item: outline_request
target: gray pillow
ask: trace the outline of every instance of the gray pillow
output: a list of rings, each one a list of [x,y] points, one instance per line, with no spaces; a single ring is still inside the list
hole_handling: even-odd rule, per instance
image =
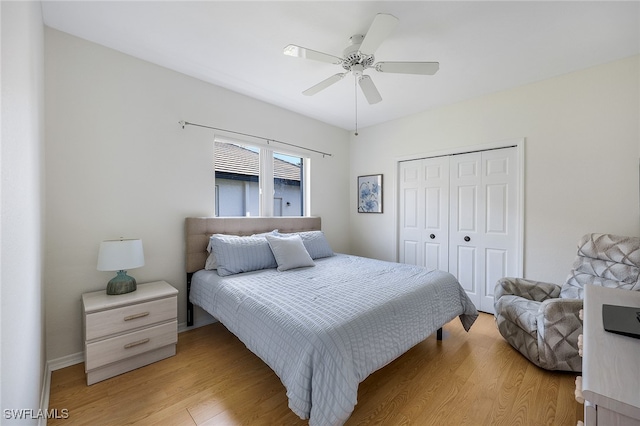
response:
[[[205,263],[205,269],[208,270],[214,270],[218,267],[216,258],[214,253],[212,249],[211,236],[207,247],[207,252],[208,250],[209,254]]]
[[[210,239],[210,243],[212,250],[217,262],[217,271],[220,276],[226,276],[235,274],[263,269],[276,268],[277,264],[268,242],[264,236],[249,236],[245,237],[224,235],[213,235]]]
[[[334,253],[327,240],[323,232],[318,230],[319,231],[306,231],[294,233],[301,237],[304,245],[311,258],[315,259],[334,256]],[[280,235],[294,235],[292,234],[277,234]]]
[[[295,268],[316,266],[306,249],[300,236],[295,234],[291,235],[268,235],[265,237],[272,251],[277,263],[277,271],[284,271]]]
[[[207,250],[209,254],[205,263],[205,270],[214,270],[218,268],[218,264],[216,259],[215,254],[212,249],[211,239],[215,236],[220,236],[239,237],[239,236],[220,234],[215,234],[210,237],[208,245]],[[275,230],[264,233],[257,234],[253,234],[252,237],[260,236],[264,236],[270,234],[277,234],[279,229],[275,229]]]

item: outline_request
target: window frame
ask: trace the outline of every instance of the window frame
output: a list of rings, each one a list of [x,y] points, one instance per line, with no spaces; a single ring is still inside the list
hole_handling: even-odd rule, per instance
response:
[[[310,157],[302,152],[294,149],[274,149],[273,145],[263,142],[257,142],[223,136],[214,136],[214,185],[215,189],[214,210],[216,218],[219,212],[219,198],[217,188],[215,181],[215,142],[239,145],[248,148],[258,149],[259,167],[258,177],[259,195],[259,216],[269,217],[273,217],[274,213],[274,198],[275,194],[274,181],[274,167],[273,163],[275,158],[274,154],[281,154],[295,157],[301,159],[301,183],[300,188],[302,200],[301,204],[302,210],[300,217],[309,217],[310,207]]]

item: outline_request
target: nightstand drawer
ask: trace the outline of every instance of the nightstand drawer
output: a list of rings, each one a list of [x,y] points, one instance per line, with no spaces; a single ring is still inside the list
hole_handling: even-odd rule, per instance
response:
[[[177,320],[167,323],[151,327],[123,335],[91,343],[87,343],[85,354],[85,369],[87,371],[121,360],[168,345],[177,343]],[[175,308],[175,301],[172,297],[173,302]]]
[[[114,309],[86,314],[86,334],[85,339],[89,341],[103,337],[124,332],[153,324],[177,318],[177,297],[171,297]]]

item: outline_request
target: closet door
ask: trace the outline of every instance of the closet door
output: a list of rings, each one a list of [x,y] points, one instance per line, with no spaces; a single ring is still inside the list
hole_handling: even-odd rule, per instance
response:
[[[399,262],[424,266],[430,270],[435,269],[448,270],[448,252],[449,234],[448,230],[449,194],[449,161],[447,157],[437,157],[428,159],[414,160],[400,163],[400,191]]]
[[[481,289],[479,283],[481,275],[479,269],[479,253],[482,249],[482,235],[479,224],[483,210],[479,204],[481,199],[481,153],[471,153],[452,156],[450,166],[450,231],[449,270],[458,280],[478,309],[480,309]]]
[[[476,306],[481,311],[493,313],[494,289],[497,280],[505,276],[514,276],[518,274],[517,225],[517,184],[518,180],[516,148],[506,148],[487,151],[451,156],[450,203],[451,212],[450,219],[449,272],[456,276],[463,287]]]

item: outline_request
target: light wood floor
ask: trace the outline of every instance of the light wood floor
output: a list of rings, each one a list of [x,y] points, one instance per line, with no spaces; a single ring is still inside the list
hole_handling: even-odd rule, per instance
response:
[[[357,405],[347,425],[377,424],[382,425],[575,425],[582,416],[582,407],[574,400],[575,374],[547,372],[534,366],[509,346],[498,333],[492,315],[481,314],[469,333],[465,333],[457,318],[445,326],[443,342],[431,336],[360,384]],[[176,356],[93,385],[86,386],[83,363],[53,372],[51,382],[50,409],[68,409],[69,419],[49,420],[49,425],[265,425],[307,425],[288,409],[284,386],[273,372],[220,324],[216,323],[180,334]]]

